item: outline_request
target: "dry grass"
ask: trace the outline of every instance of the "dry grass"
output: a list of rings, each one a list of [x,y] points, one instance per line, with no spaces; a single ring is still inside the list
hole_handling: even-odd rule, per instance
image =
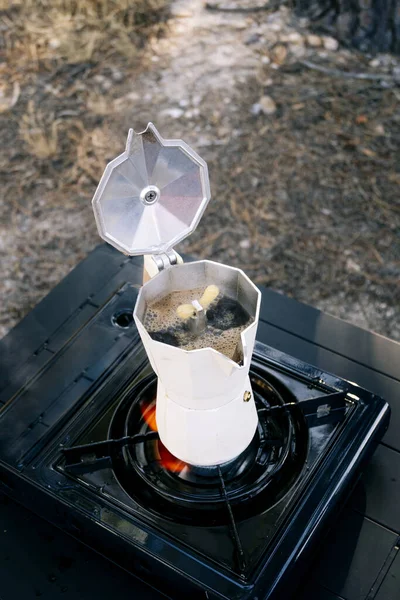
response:
[[[27,145],[30,154],[41,160],[45,160],[53,157],[57,154],[58,148],[58,128],[60,124],[58,120],[54,120],[53,115],[46,115],[34,105],[33,101],[29,101],[27,111],[22,117],[20,128],[20,136]]]
[[[115,134],[117,116],[134,103],[136,96],[130,86],[142,67],[142,56],[148,41],[165,31],[170,0],[0,0],[0,155],[0,177],[2,185],[0,197],[0,251],[2,267],[1,294],[10,300],[8,308],[0,312],[0,335],[18,314],[18,305],[38,301],[48,286],[52,287],[62,275],[54,266],[54,256],[61,251],[64,274],[86,254],[98,240],[88,200],[99,180],[104,166],[120,146],[120,137]],[[34,256],[41,256],[36,264]]]
[[[0,113],[7,112],[13,108],[17,102],[19,98],[20,94],[20,86],[17,80],[11,86],[4,82],[0,83]]]
[[[120,112],[124,99],[112,97],[113,85],[110,80],[107,90],[102,88],[100,80],[104,71],[112,72],[116,67],[122,73],[137,68],[145,42],[151,37],[161,35],[167,19],[170,0],[0,0],[0,26],[3,36],[0,40],[0,49],[7,60],[0,64],[0,114],[5,113],[10,116],[9,124],[19,136],[27,153],[38,162],[37,168],[45,168],[45,163],[53,160],[59,162],[58,179],[73,185],[82,178],[82,169],[78,164],[82,161],[83,171],[91,182],[100,175],[100,168],[94,166],[89,152],[82,145],[95,143],[92,152],[97,152],[99,135],[97,118],[103,118],[112,112]]]
[[[82,195],[86,182],[90,183],[90,189],[97,185],[103,171],[104,165],[106,164],[110,146],[118,147],[119,140],[115,139],[112,132],[107,127],[102,128],[97,128],[91,131],[83,131],[78,134],[75,141],[76,147],[76,160],[71,172],[71,179],[75,182]]]
[[[157,28],[156,23],[163,22],[169,0],[8,0],[0,0],[0,20],[5,32],[4,39],[5,53],[9,63],[24,69],[38,70],[42,65],[50,69],[54,62],[64,61],[71,64],[96,60],[101,56],[102,60],[117,53],[128,59],[135,58],[141,38],[146,35],[151,26],[156,33]]]

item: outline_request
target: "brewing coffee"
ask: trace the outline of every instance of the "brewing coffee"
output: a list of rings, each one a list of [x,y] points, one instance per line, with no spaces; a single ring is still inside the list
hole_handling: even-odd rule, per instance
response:
[[[175,291],[162,298],[151,303],[147,308],[144,319],[144,325],[152,338],[158,341],[187,350],[192,350],[210,347],[225,355],[236,362],[240,363],[242,359],[241,332],[248,327],[253,320],[248,313],[237,300],[220,293],[216,297],[206,309],[206,327],[201,333],[194,334],[188,319],[182,319],[179,315],[178,307],[187,306],[204,297],[204,289],[193,289],[182,291]],[[195,308],[192,313],[195,317]]]

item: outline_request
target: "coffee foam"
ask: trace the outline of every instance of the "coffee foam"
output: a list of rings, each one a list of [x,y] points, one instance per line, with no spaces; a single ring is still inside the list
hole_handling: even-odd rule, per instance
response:
[[[189,304],[194,300],[200,299],[204,291],[203,287],[196,289],[172,292],[166,296],[151,303],[147,308],[144,319],[144,326],[150,334],[158,334],[153,338],[179,347],[186,350],[192,350],[210,347],[225,355],[229,358],[239,363],[243,358],[241,335],[242,331],[247,328],[252,320],[249,314],[245,323],[235,327],[229,327],[227,316],[222,313],[220,319],[208,323],[204,332],[196,337],[191,333],[186,322],[179,318],[176,312],[178,307],[182,304]],[[217,306],[219,301],[230,300],[232,306],[233,301],[220,293],[207,310],[211,311]],[[238,305],[241,311],[244,309]],[[174,343],[170,342],[173,338]]]

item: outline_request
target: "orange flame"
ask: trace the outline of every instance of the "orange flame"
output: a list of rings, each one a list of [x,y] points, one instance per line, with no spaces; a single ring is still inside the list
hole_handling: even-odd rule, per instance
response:
[[[143,418],[149,427],[152,431],[157,431],[156,414],[156,409],[155,404],[151,405],[147,405],[143,403],[140,406]]]
[[[174,456],[166,449],[164,445],[160,442],[158,446],[159,447],[160,461],[162,465],[165,469],[174,473],[180,473],[187,465],[186,463],[180,460]]]
[[[160,463],[165,469],[175,473],[179,473],[187,466],[186,463],[173,456],[161,442],[159,442],[158,446],[160,457]],[[143,403],[140,406],[142,415],[144,420],[152,431],[157,431],[156,414],[156,409],[155,404],[150,405]]]

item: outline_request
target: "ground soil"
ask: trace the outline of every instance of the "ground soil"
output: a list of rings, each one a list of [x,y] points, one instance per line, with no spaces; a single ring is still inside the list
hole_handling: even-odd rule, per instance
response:
[[[359,325],[400,341],[400,212],[399,195],[400,173],[400,70],[397,58],[387,55],[371,57],[338,47],[334,39],[311,35],[306,21],[297,19],[286,6],[265,9],[265,2],[210,2],[208,9],[202,0],[173,1],[169,21],[147,35],[147,41],[140,43],[133,59],[117,52],[75,62],[40,63],[35,71],[22,74],[13,61],[0,64],[6,77],[0,102],[1,223],[0,227],[1,283],[0,335],[15,324],[100,241],[89,202],[106,163],[122,151],[129,126],[139,132],[151,119],[164,137],[184,138],[208,162],[213,198],[196,232],[176,249],[241,267],[255,281]],[[3,29],[12,25],[3,17]],[[263,10],[250,10],[258,4]]]

